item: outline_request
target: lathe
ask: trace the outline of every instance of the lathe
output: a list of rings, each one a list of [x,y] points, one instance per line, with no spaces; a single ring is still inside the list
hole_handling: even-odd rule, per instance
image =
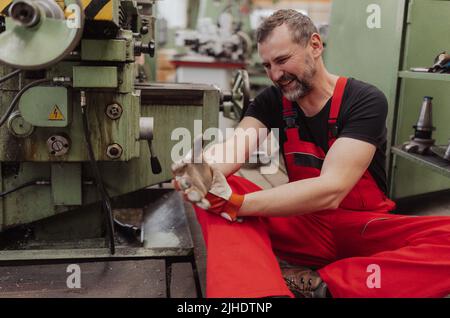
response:
[[[156,0],[14,0],[0,0],[0,257],[0,261],[57,259],[135,258],[184,255],[183,246],[193,245],[188,232],[181,228],[185,219],[182,201],[178,194],[168,190],[147,188],[171,180],[171,148],[177,141],[171,139],[174,128],[184,127],[192,131],[196,120],[202,120],[203,130],[217,125],[221,92],[210,85],[160,84],[143,81],[135,61],[141,55],[153,56],[155,49],[155,21],[152,10]]]

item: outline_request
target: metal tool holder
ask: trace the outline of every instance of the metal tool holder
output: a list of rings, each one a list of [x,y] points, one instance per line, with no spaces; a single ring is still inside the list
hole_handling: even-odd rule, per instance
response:
[[[442,171],[435,173],[411,159],[413,154],[397,151],[397,147],[407,141],[414,131],[413,127],[417,122],[423,96],[433,96],[433,125],[437,129],[432,133],[436,146],[447,145],[450,134],[450,128],[448,124],[450,117],[450,96],[448,92],[450,81],[450,75],[424,72],[412,72],[412,68],[432,66],[434,57],[441,52],[449,50],[447,46],[449,42],[448,19],[450,12],[450,1],[404,0],[399,1],[367,0],[333,0],[330,29],[324,56],[325,64],[331,73],[352,77],[373,84],[384,93],[388,100],[387,131],[388,142],[387,146],[388,180],[391,198],[396,199],[432,192],[450,189],[450,181]],[[350,5],[352,10],[348,11]]]

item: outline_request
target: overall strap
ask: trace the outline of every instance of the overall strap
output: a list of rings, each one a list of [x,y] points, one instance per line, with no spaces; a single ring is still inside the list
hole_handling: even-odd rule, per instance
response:
[[[285,97],[283,95],[282,99],[283,113],[283,120],[284,120],[286,124],[286,128],[292,128],[296,127],[296,124],[297,112],[293,107],[293,103]]]
[[[328,122],[329,128],[329,137],[331,143],[336,139],[338,131],[337,121],[340,110],[345,89],[348,79],[344,77],[339,77],[336,84],[333,94],[332,98],[331,105]],[[283,95],[282,99],[283,113],[283,119],[286,123],[287,128],[291,128],[296,127],[296,119],[298,115],[297,111],[293,108],[293,103],[285,97]]]
[[[344,77],[339,77],[336,84],[333,94],[332,98],[331,105],[328,122],[329,132],[329,142],[332,143],[337,138],[338,130],[337,121],[339,114],[342,102],[343,96],[348,79]]]

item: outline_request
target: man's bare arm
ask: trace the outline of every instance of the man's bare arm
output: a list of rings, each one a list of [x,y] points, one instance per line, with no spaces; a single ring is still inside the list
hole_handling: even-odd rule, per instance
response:
[[[287,216],[304,214],[329,209],[336,209],[345,197],[359,180],[370,164],[376,149],[373,145],[366,142],[350,138],[338,138],[327,154],[319,177],[302,180],[290,183],[271,189],[252,193],[246,195],[242,206],[239,212],[238,216]]]
[[[227,158],[227,154],[235,154],[239,156],[244,156],[246,161],[249,157],[249,155],[257,149],[258,141],[254,139],[249,138],[249,143],[239,143],[235,141],[249,129],[254,129],[257,133],[261,128],[266,128],[264,124],[257,119],[252,117],[244,117],[235,130],[235,134],[223,143],[214,145],[206,151],[205,157],[210,159],[214,158],[217,163],[211,165],[219,169],[225,176],[229,176],[239,170],[242,164],[235,155],[224,163],[222,159]]]

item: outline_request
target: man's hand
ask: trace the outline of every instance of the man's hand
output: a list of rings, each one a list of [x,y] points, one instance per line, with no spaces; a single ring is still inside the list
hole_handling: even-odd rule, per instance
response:
[[[240,195],[233,192],[226,179],[222,172],[217,169],[213,169],[213,179],[211,187],[206,196],[206,200],[209,202],[210,206],[207,210],[214,213],[218,214],[224,218],[232,222],[238,220],[237,215],[243,203],[244,199],[244,195]]]
[[[222,172],[215,168],[204,162],[198,163],[180,162],[172,165],[172,171],[174,175],[174,185],[177,190],[181,190],[187,200],[201,208],[213,213],[217,214],[230,221],[236,221],[238,212],[244,200],[244,196],[233,193],[233,192]]]
[[[171,168],[174,178],[173,183],[176,190],[182,191],[187,200],[203,209],[207,209],[210,207],[210,203],[205,198],[212,184],[213,176],[211,166],[205,162],[199,163],[191,163],[189,159],[185,159],[180,162],[174,163]]]

